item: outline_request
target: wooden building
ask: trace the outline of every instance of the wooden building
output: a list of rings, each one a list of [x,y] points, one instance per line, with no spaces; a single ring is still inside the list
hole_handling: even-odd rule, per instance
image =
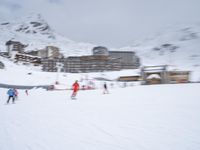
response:
[[[169,76],[170,83],[187,83],[191,81],[189,81],[190,77],[190,71],[169,71],[168,74],[168,78]]]
[[[186,83],[190,82],[189,80],[190,75],[190,71],[172,71],[167,69],[167,65],[162,65],[158,66],[146,66],[141,69],[141,74],[143,82],[143,84],[162,84],[179,83]]]
[[[146,84],[161,84],[162,82],[161,78],[159,74],[152,74],[148,76],[146,80]]]
[[[118,81],[127,82],[140,81],[141,80],[141,76],[139,75],[135,75],[133,76],[121,76],[116,80]]]
[[[141,71],[141,75],[143,82],[143,84],[159,83],[162,84],[169,83],[169,80],[167,74],[168,76],[167,71],[167,65],[160,65],[158,66],[146,66],[142,67]],[[153,76],[154,77],[156,76],[160,78],[153,78],[152,78],[152,74]],[[155,80],[153,81],[150,80]]]

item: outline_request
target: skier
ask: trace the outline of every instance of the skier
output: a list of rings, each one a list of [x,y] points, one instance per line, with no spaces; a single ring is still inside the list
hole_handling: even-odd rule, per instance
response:
[[[12,103],[16,102],[15,101],[15,93],[14,89],[10,88],[7,92],[8,96],[7,105],[12,97]]]
[[[103,94],[108,94],[109,92],[108,91],[106,81],[103,86],[104,89]]]
[[[25,90],[26,95],[28,96],[28,90]]]
[[[77,79],[74,84],[72,86],[73,94],[72,92],[71,98],[74,99],[76,98],[77,93],[79,89],[79,85]]]
[[[16,101],[18,98],[18,93],[17,89],[14,88],[14,92],[15,96],[14,94]]]

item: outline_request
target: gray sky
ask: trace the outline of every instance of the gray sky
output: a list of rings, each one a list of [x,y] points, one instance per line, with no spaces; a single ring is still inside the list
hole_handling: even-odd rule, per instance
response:
[[[200,22],[200,0],[0,0],[0,21],[6,18],[11,20],[15,17],[23,16],[33,12],[40,13],[53,29],[69,38],[70,39],[79,42],[88,42],[99,45],[111,47],[119,47],[131,45],[131,43],[135,40],[147,37],[158,31],[160,31],[169,25]]]

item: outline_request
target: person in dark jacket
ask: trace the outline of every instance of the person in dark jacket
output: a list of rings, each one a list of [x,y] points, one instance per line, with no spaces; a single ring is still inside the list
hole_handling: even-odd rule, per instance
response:
[[[108,90],[106,82],[105,82],[103,86],[104,89],[103,94],[108,94],[109,93]]]
[[[14,104],[15,100],[15,93],[14,89],[10,88],[7,92],[8,96],[7,105],[12,97],[12,101]]]
[[[25,90],[26,95],[28,96],[29,94],[28,95],[28,90]]]

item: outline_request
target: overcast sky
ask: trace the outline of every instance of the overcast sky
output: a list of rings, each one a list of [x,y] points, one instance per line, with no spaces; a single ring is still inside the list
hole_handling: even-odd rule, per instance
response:
[[[0,21],[6,18],[10,19],[28,14],[32,12],[40,13],[44,19],[48,22],[51,27],[59,33],[61,33],[70,39],[79,42],[88,42],[99,45],[111,47],[119,47],[131,45],[131,43],[135,40],[147,37],[158,31],[160,31],[170,25],[200,22],[200,0],[0,0]]]

